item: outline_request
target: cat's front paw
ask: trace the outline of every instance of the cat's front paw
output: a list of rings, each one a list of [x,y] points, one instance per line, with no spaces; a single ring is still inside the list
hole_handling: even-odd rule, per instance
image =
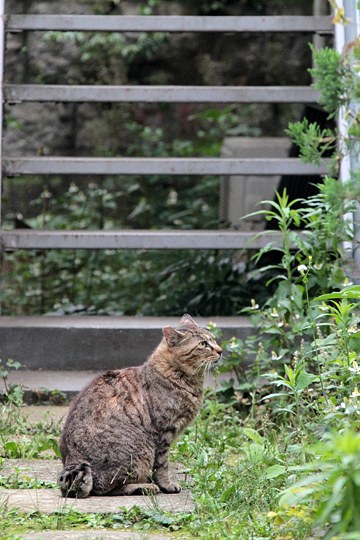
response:
[[[181,491],[181,487],[178,483],[172,482],[170,482],[166,484],[159,485],[161,492],[169,494],[179,493]]]

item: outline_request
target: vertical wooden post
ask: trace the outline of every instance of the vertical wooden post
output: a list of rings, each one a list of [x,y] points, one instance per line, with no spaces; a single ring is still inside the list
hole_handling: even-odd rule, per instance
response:
[[[2,183],[3,169],[3,107],[3,85],[4,63],[5,41],[5,0],[0,0],[0,284],[1,282],[1,275],[3,263],[2,231],[2,197],[3,187]],[[0,302],[0,313],[1,315],[2,307]]]
[[[349,24],[335,24],[335,47],[340,54],[343,54],[346,47],[360,35],[360,11],[356,6],[355,0],[337,0],[338,8],[344,10],[345,18],[349,20]],[[358,202],[355,211],[350,215],[345,215],[344,219],[351,221],[354,233],[354,245],[346,245],[345,248],[348,252],[351,250],[355,265],[356,270],[360,270],[360,202]],[[352,172],[360,170],[360,163],[359,148],[352,148],[349,153],[348,149],[344,149],[343,156],[340,166],[340,178],[342,182],[347,182],[351,177]],[[348,127],[348,122],[346,116],[346,111],[343,109],[339,112],[338,125],[340,140],[347,135]],[[350,108],[354,111],[359,108],[359,104],[351,103]]]
[[[316,16],[323,16],[328,15],[329,11],[329,5],[327,0],[314,0],[313,7],[313,15]],[[325,37],[317,32],[317,33],[314,34],[313,39],[313,44],[316,49],[319,49],[324,47],[325,43]]]

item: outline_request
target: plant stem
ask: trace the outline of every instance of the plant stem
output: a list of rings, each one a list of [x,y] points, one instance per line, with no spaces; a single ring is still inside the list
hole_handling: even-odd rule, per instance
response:
[[[311,324],[312,336],[315,347],[315,352],[316,364],[318,369],[318,373],[320,384],[322,394],[326,402],[327,406],[329,406],[329,401],[327,395],[325,391],[324,384],[322,376],[320,363],[319,354],[317,343],[317,338],[315,330],[316,326],[316,323],[313,317],[310,305],[309,295],[307,281],[307,276],[304,280],[304,284],[306,300],[308,314],[310,319]]]

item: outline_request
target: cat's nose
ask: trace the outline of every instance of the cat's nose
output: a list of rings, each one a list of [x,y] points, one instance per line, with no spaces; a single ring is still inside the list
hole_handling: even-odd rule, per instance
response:
[[[219,355],[220,356],[222,355],[223,351],[224,350],[220,347],[219,346],[216,350],[216,351]]]

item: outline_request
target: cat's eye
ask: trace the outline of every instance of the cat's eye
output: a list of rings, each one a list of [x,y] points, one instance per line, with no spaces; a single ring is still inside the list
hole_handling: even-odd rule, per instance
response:
[[[204,348],[208,346],[208,345],[207,341],[202,341],[199,343],[199,347],[202,348]]]

